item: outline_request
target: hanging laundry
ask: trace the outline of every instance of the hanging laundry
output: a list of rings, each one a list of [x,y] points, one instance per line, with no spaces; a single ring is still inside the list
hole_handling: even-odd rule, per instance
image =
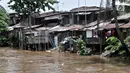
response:
[[[115,30],[113,30],[115,29],[111,30],[111,36],[114,36],[115,34]]]
[[[105,37],[107,40],[108,34],[108,32],[105,32]]]
[[[108,31],[108,37],[112,36],[111,35],[111,31]]]

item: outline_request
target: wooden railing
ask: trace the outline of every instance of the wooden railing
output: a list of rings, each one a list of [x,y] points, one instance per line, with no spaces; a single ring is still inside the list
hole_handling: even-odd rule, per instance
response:
[[[99,42],[99,38],[87,38],[86,41],[87,44],[101,44]]]

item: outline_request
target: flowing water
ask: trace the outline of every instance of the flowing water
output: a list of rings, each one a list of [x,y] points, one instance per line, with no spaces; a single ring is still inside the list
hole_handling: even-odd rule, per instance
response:
[[[75,54],[65,53],[58,53],[57,51],[49,52],[37,52],[31,51],[15,50],[11,48],[0,48],[0,73],[130,73],[130,69],[129,61],[125,62],[124,62],[117,60],[112,60],[104,58],[102,58],[98,56],[79,56]]]

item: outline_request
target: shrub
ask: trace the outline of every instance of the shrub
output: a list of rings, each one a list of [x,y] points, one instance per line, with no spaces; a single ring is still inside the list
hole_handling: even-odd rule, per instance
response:
[[[90,55],[92,50],[90,48],[86,48],[86,44],[85,43],[82,39],[78,39],[77,41],[78,53],[80,55]]]
[[[128,36],[124,41],[125,43],[128,47],[130,50],[130,36]]]
[[[0,46],[7,46],[8,44],[8,39],[4,36],[0,36]]]
[[[125,52],[126,53],[124,49],[123,48],[122,44],[121,44],[120,40],[115,37],[111,37],[107,39],[105,43],[106,47],[105,48],[105,52],[103,53],[105,57],[106,56],[124,56]]]

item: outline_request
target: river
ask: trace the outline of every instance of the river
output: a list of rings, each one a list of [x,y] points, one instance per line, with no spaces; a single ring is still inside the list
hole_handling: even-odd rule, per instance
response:
[[[7,47],[5,48],[0,48],[0,73],[130,73],[130,66],[129,61],[125,62],[124,62],[117,60],[112,60],[108,58],[103,58],[99,56],[79,56],[76,54],[64,53],[60,53],[56,51],[48,52],[38,52],[32,51],[18,50]]]

